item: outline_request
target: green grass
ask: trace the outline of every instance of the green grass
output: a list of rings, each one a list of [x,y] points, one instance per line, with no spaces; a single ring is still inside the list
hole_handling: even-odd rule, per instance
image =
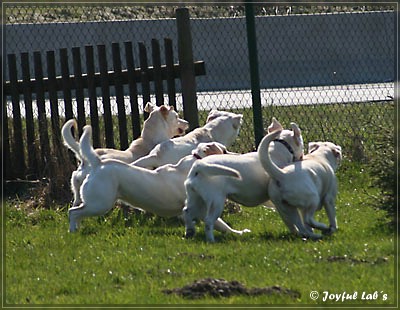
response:
[[[344,152],[344,160],[337,174],[340,186],[337,202],[338,232],[320,241],[305,241],[290,235],[277,213],[264,207],[242,208],[241,213],[224,213],[224,219],[236,229],[250,228],[252,232],[243,236],[226,235],[216,232],[216,244],[206,244],[203,225],[198,225],[198,233],[192,241],[184,239],[184,225],[176,219],[169,219],[133,213],[126,223],[121,217],[118,207],[105,217],[85,219],[82,230],[75,234],[68,234],[67,205],[54,205],[49,209],[31,207],[40,204],[41,194],[25,195],[20,199],[6,200],[3,209],[5,236],[3,257],[5,264],[4,282],[5,286],[4,302],[9,305],[66,304],[70,305],[109,304],[162,305],[167,304],[184,305],[225,304],[282,305],[358,305],[397,304],[397,259],[395,255],[397,238],[388,224],[389,220],[385,211],[375,208],[376,202],[372,197],[380,195],[380,189],[373,184],[374,176],[368,170],[367,160],[381,156],[374,148],[374,141],[380,139],[377,129],[392,127],[394,114],[394,103],[361,104],[290,107],[268,107],[262,112],[267,124],[274,115],[286,128],[292,120],[301,126],[306,143],[315,140],[330,140],[341,145]],[[185,299],[176,295],[165,295],[162,290],[180,287],[204,278],[223,278],[228,281],[237,280],[249,288],[276,285],[299,292],[301,297],[294,299],[287,295],[237,296],[226,298]],[[251,110],[233,111],[245,114],[242,130],[231,150],[241,152],[249,151],[253,142]],[[321,296],[316,302],[310,298],[310,291],[335,294],[358,292],[357,300],[343,302],[323,301]],[[378,291],[378,300],[361,300],[363,292],[368,295]],[[325,211],[317,213],[318,220],[327,222]],[[200,124],[205,122],[206,112],[200,115]],[[387,299],[383,301],[383,294],[387,294]]]
[[[371,178],[361,165],[345,162],[338,172],[340,191],[337,201],[339,232],[320,241],[306,241],[291,236],[275,211],[263,207],[243,208],[241,213],[223,215],[234,228],[250,228],[252,232],[243,236],[224,235],[216,232],[216,244],[207,244],[204,240],[204,225],[198,225],[198,233],[193,240],[184,240],[184,226],[177,220],[133,214],[126,226],[118,208],[103,218],[92,218],[85,220],[81,231],[75,234],[68,234],[67,206],[62,206],[57,210],[31,210],[24,208],[24,202],[6,201],[5,206],[5,304],[23,304],[141,304],[145,305],[164,304],[256,304],[263,305],[304,304],[308,305],[327,304],[341,305],[341,302],[313,301],[309,296],[311,291],[335,293],[358,292],[358,299],[344,304],[392,304],[396,303],[395,278],[395,237],[386,224],[385,213],[368,205],[370,195],[377,194],[377,189],[369,187]],[[238,296],[226,298],[185,299],[175,295],[166,295],[161,290],[176,288],[207,277],[237,280],[250,288],[277,285],[300,292],[300,298],[294,299],[284,294],[258,297]],[[379,292],[379,300],[361,300],[362,292],[373,293]],[[324,212],[318,212],[319,220],[327,221]],[[387,301],[382,300],[383,294],[387,294]]]

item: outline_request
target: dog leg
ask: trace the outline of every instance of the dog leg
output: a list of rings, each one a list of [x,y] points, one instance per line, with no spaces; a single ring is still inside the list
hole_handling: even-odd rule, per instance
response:
[[[298,234],[300,232],[299,231],[294,222],[293,218],[297,218],[296,214],[297,210],[288,210],[293,208],[289,205],[283,205],[283,207],[280,203],[274,202],[276,210],[277,210],[286,226],[287,226],[290,232],[294,234]]]
[[[214,229],[215,217],[211,215],[207,215],[205,219],[204,218],[205,225],[205,229],[206,241],[209,242],[214,243],[215,241],[213,231]]]
[[[332,234],[333,232],[337,231],[338,227],[337,225],[336,212],[335,204],[333,200],[334,199],[326,199],[324,205],[329,221],[330,225],[328,229],[324,233],[328,234]]]
[[[211,199],[210,200],[207,205],[207,213],[204,219],[205,224],[205,228],[206,240],[209,242],[213,242],[215,241],[214,236],[214,225],[215,223],[220,217],[224,208],[225,201],[225,197],[220,195],[215,195],[212,197],[208,197]]]
[[[310,226],[310,228],[315,228],[324,231],[329,230],[329,228],[326,224],[316,221],[314,217],[315,211],[317,209],[312,207],[307,210],[303,212],[303,216],[305,224]]]
[[[185,238],[192,238],[195,234],[195,219],[204,219],[206,212],[204,207],[205,203],[191,185],[185,185],[187,196],[185,203],[185,207],[183,208],[183,212],[182,214],[184,219],[185,225]]]
[[[78,207],[82,202],[80,195],[80,188],[82,184],[80,173],[81,172],[77,170],[73,172],[71,178],[71,188],[73,192],[74,198],[73,204],[72,207]]]
[[[68,210],[69,222],[69,232],[72,233],[76,232],[78,230],[80,221],[82,216],[82,211],[84,207],[84,205],[82,204],[76,207],[73,207]]]
[[[298,209],[288,204],[282,205],[275,203],[277,209],[285,223],[291,232],[306,238],[319,239],[323,236],[316,234],[312,231],[311,227],[307,227],[307,225],[303,219]]]
[[[313,230],[314,224],[313,226],[314,220],[313,218],[314,212],[310,211],[310,209],[312,210],[316,210],[312,207],[307,210],[300,212],[296,212],[299,214],[301,213],[302,217],[301,221],[296,220],[296,226],[297,226],[299,230],[299,234],[303,237],[308,238],[315,240],[321,239],[322,235],[314,233]],[[319,222],[314,221],[317,223]]]
[[[195,223],[190,211],[187,207],[184,207],[183,210],[183,216],[185,224],[185,236],[186,238],[190,238],[194,237],[195,233]]]

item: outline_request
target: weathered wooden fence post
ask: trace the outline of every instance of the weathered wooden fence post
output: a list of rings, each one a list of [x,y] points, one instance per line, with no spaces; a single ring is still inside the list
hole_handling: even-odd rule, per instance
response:
[[[138,43],[139,49],[139,56],[141,72],[140,75],[140,79],[142,87],[143,106],[143,110],[145,107],[147,102],[150,102],[150,85],[148,69],[147,50],[145,45],[143,41]],[[146,120],[149,115],[149,113],[145,112],[144,113],[144,117]]]
[[[111,110],[110,93],[109,85],[108,68],[106,52],[106,48],[104,44],[97,45],[98,52],[101,86],[102,99],[104,112],[104,120],[106,147],[109,148],[115,148],[114,139],[112,114]]]
[[[168,38],[165,38],[164,41],[165,53],[166,67],[167,79],[168,101],[169,105],[174,107],[176,110],[176,96],[175,98],[176,92],[174,74],[174,66],[173,49],[172,40]]]
[[[30,69],[29,54],[26,52],[21,53],[21,64],[23,80],[23,98],[25,105],[26,136],[27,151],[28,159],[28,169],[27,173],[30,178],[37,178],[39,174],[39,167],[37,153],[37,145],[35,135],[35,131],[33,111],[32,96],[33,90],[30,84],[31,77],[30,73]]]
[[[93,46],[85,45],[86,64],[88,83],[88,91],[90,106],[90,114],[91,124],[93,132],[92,136],[93,146],[98,149],[101,145],[100,138],[99,119],[97,101],[97,97],[95,79],[95,68],[94,51]]]
[[[124,42],[126,58],[128,77],[129,93],[131,109],[131,115],[132,127],[133,139],[137,139],[141,134],[141,127],[139,111],[138,100],[137,96],[138,92],[134,75],[135,73],[135,65],[133,53],[132,48],[132,42]]]
[[[263,137],[263,127],[262,112],[261,103],[260,86],[258,66],[258,58],[256,37],[254,12],[253,5],[251,0],[246,0],[245,6],[246,18],[246,23],[248,44],[249,58],[250,67],[251,89],[252,97],[253,117],[255,138],[255,142],[256,148]]]
[[[9,179],[10,176],[12,176],[12,162],[10,158],[11,151],[10,146],[10,139],[8,125],[7,106],[7,102],[5,93],[3,93],[2,104],[2,125],[3,123],[2,129],[2,133],[3,137],[1,145],[3,157],[1,158],[5,161],[2,162],[2,169],[3,175],[5,179],[3,178],[3,185],[5,180],[6,179]],[[0,60],[2,61],[3,59],[0,55]]]
[[[114,42],[112,45],[112,51],[114,71],[116,97],[118,113],[119,134],[120,140],[120,149],[124,150],[128,148],[129,145],[128,140],[127,129],[126,114],[124,102],[124,95],[122,75],[122,67],[121,60],[119,43]]]
[[[15,54],[9,54],[8,57],[9,69],[10,81],[12,82],[11,93],[11,97],[13,109],[13,119],[14,145],[14,162],[13,169],[15,169],[15,173],[18,177],[22,177],[26,169],[23,148],[22,120],[21,117],[20,104],[17,81],[17,71],[16,58]]]
[[[178,34],[178,53],[180,69],[180,73],[183,101],[183,108],[184,118],[190,123],[189,130],[191,130],[199,126],[196,90],[195,71],[193,58],[192,43],[189,12],[188,8],[178,8],[176,11],[177,26]]]

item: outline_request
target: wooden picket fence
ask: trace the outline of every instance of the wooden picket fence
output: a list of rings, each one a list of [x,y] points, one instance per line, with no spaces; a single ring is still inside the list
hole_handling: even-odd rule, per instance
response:
[[[71,157],[66,156],[61,136],[61,127],[66,120],[76,117],[80,131],[87,121],[87,112],[90,114],[90,123],[93,128],[93,146],[101,147],[100,124],[97,98],[99,94],[97,89],[101,89],[105,143],[106,147],[115,148],[114,130],[109,88],[114,87],[115,91],[119,133],[119,147],[125,150],[129,145],[127,119],[124,96],[124,85],[128,86],[133,138],[139,137],[141,132],[141,122],[138,103],[138,85],[141,84],[141,94],[144,104],[150,100],[150,84],[155,83],[153,87],[157,105],[164,104],[164,93],[168,94],[168,104],[176,107],[176,96],[175,81],[182,76],[181,64],[174,64],[172,39],[164,38],[165,64],[161,64],[160,44],[158,40],[151,40],[151,54],[153,66],[148,66],[147,48],[143,42],[138,42],[139,56],[139,66],[135,66],[132,42],[123,42],[126,70],[121,67],[121,43],[111,43],[113,70],[108,70],[106,45],[84,46],[85,60],[81,60],[81,47],[74,47],[71,51],[72,56],[73,76],[69,71],[70,56],[65,48],[59,50],[57,60],[55,51],[47,51],[45,55],[47,70],[47,77],[43,71],[42,53],[33,52],[33,65],[30,61],[29,53],[20,53],[22,80],[17,79],[17,54],[7,55],[10,80],[4,83],[3,113],[4,121],[3,145],[5,174],[6,179],[25,178],[37,178],[56,174],[58,167]],[[205,66],[203,61],[193,62],[193,75],[205,75]],[[12,117],[7,118],[6,101],[7,96],[11,97]],[[63,100],[65,115],[60,117],[59,108],[59,99]],[[85,92],[89,95],[90,111],[85,110]],[[50,117],[46,114],[45,103],[47,97],[50,103]],[[33,114],[33,105],[36,101],[37,108],[37,120]],[[56,61],[60,62],[61,72],[56,74]],[[82,74],[82,62],[86,65],[87,73]],[[34,77],[29,76],[31,65],[34,70]],[[23,101],[25,117],[20,116]],[[95,72],[95,60],[99,65],[99,72]],[[76,106],[77,116],[73,112],[73,101]],[[98,61],[94,56],[97,47]],[[167,90],[162,88],[166,80]],[[54,157],[59,163],[54,163]],[[36,96],[33,101],[33,92]],[[144,118],[148,116],[144,112]]]

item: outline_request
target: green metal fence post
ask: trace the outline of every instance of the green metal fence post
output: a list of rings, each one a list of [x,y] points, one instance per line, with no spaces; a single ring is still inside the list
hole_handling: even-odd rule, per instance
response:
[[[261,105],[260,84],[258,66],[258,58],[256,37],[255,22],[255,18],[253,5],[251,0],[246,0],[245,2],[246,24],[248,45],[249,61],[250,67],[251,89],[252,96],[253,118],[254,130],[255,138],[255,142],[256,148],[263,137],[264,132],[263,128],[262,111]]]

